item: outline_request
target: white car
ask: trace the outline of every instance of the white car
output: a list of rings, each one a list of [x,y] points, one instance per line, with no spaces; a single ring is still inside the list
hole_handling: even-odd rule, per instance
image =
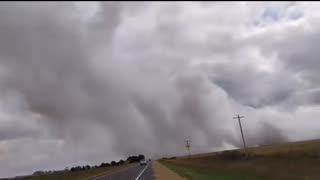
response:
[[[140,163],[141,167],[143,165],[147,165],[147,161],[145,160],[141,160]]]

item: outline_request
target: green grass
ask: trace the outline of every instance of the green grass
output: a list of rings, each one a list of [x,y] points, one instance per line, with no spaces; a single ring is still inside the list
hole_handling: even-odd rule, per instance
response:
[[[290,152],[297,153],[297,152],[306,153],[316,153],[320,154],[320,139],[315,139],[317,140],[312,140],[302,141],[292,142],[281,144],[269,145],[258,147],[250,147],[249,146],[248,151],[257,155],[267,155],[282,154]],[[213,156],[220,153],[221,152],[208,152],[210,153],[195,154],[191,156],[192,158],[209,157]],[[188,156],[182,156],[179,158],[188,158]]]
[[[282,180],[320,180],[320,140],[313,140],[311,141],[305,141],[259,147],[254,147],[248,148],[248,154],[244,154],[244,152],[240,150],[235,150],[194,155],[190,158],[180,157],[170,160],[168,159],[158,160],[162,163],[188,179],[197,179],[201,180],[212,179],[218,180],[231,179],[244,179],[249,180],[253,179]]]
[[[127,164],[123,165],[122,165],[114,167],[108,167],[93,169],[82,171],[71,172],[69,171],[57,174],[52,174],[37,176],[25,178],[27,180],[84,180],[89,178],[90,177],[95,176],[101,174],[107,173],[111,173],[115,171],[119,170],[128,166]]]
[[[193,169],[189,168],[176,166],[168,163],[162,163],[165,165],[169,168],[188,180],[214,180],[212,179],[219,180],[262,180],[266,178],[256,176],[251,174],[239,173],[238,173],[232,172],[234,173],[219,171],[215,170],[215,171]]]

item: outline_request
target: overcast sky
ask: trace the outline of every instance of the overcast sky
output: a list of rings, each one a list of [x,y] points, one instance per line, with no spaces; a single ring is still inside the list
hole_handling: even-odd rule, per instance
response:
[[[320,50],[320,4],[312,2],[250,2],[178,2],[83,2],[79,3],[67,2],[58,3],[50,2],[0,2],[0,177],[30,174],[37,170],[50,170],[87,164],[94,165],[142,153],[152,158],[175,155],[186,155],[184,140],[191,139],[191,153],[197,153],[241,147],[240,133],[237,120],[231,119],[238,114],[246,116],[242,121],[247,144],[251,146],[316,138],[320,138],[320,123],[317,118],[320,114]]]

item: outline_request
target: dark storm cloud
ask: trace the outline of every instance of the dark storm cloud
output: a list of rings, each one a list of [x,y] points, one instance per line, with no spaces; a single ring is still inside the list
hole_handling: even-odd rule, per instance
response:
[[[313,90],[318,88],[320,82],[318,69],[320,68],[318,58],[320,54],[317,48],[317,44],[319,37],[319,25],[314,22],[318,19],[310,13],[303,13],[300,18],[304,17],[306,20],[300,22],[300,25],[287,25],[277,29],[272,29],[253,38],[254,44],[259,44],[262,54],[269,55],[273,54],[277,56],[278,60],[278,64],[282,71],[282,74],[286,74],[286,76],[290,76],[298,81],[299,85],[295,87],[291,94],[290,99],[287,99],[283,106],[292,107],[314,105],[318,104],[318,100],[317,93]],[[311,23],[313,24],[312,29],[307,25]],[[278,80],[281,84],[285,81],[282,80]]]
[[[268,122],[261,122],[261,124],[258,130],[252,130],[247,132],[246,137],[246,142],[249,146],[268,145],[285,143],[289,141],[288,137],[284,134],[283,130],[279,128]]]
[[[296,80],[285,73],[280,72],[278,73],[273,73],[262,71],[253,66],[243,65],[235,65],[231,63],[225,64],[219,64],[214,66],[210,68],[208,75],[212,81],[212,82],[220,86],[233,98],[245,105],[250,106],[256,108],[260,108],[266,106],[271,106],[287,100],[299,88],[299,84]]]
[[[21,126],[21,124],[15,123],[16,124],[11,123],[7,125],[6,125],[2,123],[2,124],[0,128],[0,141],[3,140],[10,140],[22,138],[35,138],[42,134],[36,128],[28,127],[26,128]]]
[[[317,49],[317,43],[319,40],[319,27],[316,26],[306,34],[307,29],[302,27],[288,27],[287,29],[292,31],[292,33],[279,32],[278,36],[282,36],[282,38],[278,40],[270,34],[270,39],[264,43],[266,44],[264,51],[271,53],[277,53],[280,59],[284,64],[286,70],[292,71],[298,73],[302,73],[302,75],[305,79],[310,81],[313,83],[319,83],[318,74],[319,64],[318,62],[319,52]]]

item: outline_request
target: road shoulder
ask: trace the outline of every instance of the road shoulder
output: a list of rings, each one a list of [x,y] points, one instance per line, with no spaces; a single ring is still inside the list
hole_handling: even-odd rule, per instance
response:
[[[184,180],[184,178],[183,178],[165,166],[160,163],[156,161],[153,161],[152,164],[152,166],[155,178],[157,179],[155,180]]]

